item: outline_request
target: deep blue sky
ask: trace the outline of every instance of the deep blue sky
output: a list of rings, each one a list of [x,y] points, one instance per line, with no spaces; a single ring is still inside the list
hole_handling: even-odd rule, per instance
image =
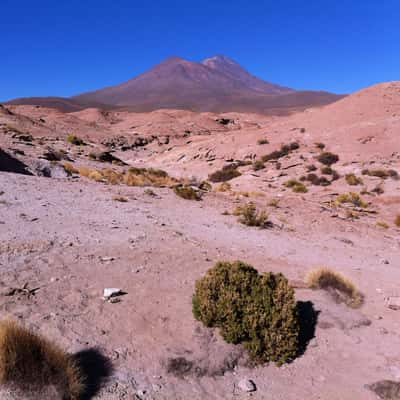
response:
[[[216,54],[228,55],[252,73],[266,80],[299,89],[321,89],[341,93],[348,93],[378,82],[400,79],[400,0],[273,0],[269,1],[251,0],[190,1],[172,0],[135,1],[121,0],[104,1],[96,0],[0,0],[0,101],[17,97],[55,95],[67,96],[119,83],[134,77],[166,58],[173,55],[193,60],[200,60]]]

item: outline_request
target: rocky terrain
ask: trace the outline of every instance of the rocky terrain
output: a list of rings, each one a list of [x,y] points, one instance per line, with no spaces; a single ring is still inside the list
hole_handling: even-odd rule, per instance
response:
[[[329,105],[283,116],[236,113],[204,113],[167,109],[143,113],[89,108],[69,113],[33,105],[6,105],[0,107],[0,308],[2,317],[11,317],[52,339],[73,354],[88,349],[88,362],[94,371],[91,399],[280,399],[341,400],[398,399],[386,389],[373,390],[381,380],[400,382],[400,289],[400,220],[400,82],[376,85]],[[251,367],[241,346],[224,344],[217,330],[206,328],[193,318],[191,300],[195,282],[218,260],[239,260],[249,263],[262,272],[283,272],[295,289],[305,320],[303,354],[286,366],[266,365]],[[311,290],[303,283],[307,271],[324,265],[347,276],[366,297],[362,307],[354,310],[336,302],[325,291]],[[251,202],[269,216],[267,229],[240,224],[234,210]],[[202,199],[198,201],[180,198],[172,188],[178,184],[189,185]],[[235,177],[227,182],[213,182],[209,175],[224,168],[236,171]],[[159,174],[151,185],[141,168],[163,169],[169,176]],[[121,289],[117,297],[103,297],[105,288]],[[128,172],[133,166],[142,179],[133,184]],[[339,157],[324,164],[323,153]]]

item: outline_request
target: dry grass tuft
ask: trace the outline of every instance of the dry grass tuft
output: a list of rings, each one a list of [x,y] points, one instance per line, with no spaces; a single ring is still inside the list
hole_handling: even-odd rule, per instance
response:
[[[346,181],[349,185],[356,186],[354,185],[359,185],[363,184],[363,183],[362,179],[356,176],[355,174],[351,173],[345,176]]]
[[[225,182],[223,183],[217,187],[217,191],[222,192],[227,192],[231,190],[231,185],[227,182]]]
[[[328,291],[338,303],[343,303],[352,308],[357,308],[361,307],[364,301],[364,297],[363,295],[350,280],[339,273],[328,268],[318,268],[320,269],[313,270],[308,273],[305,280],[308,287],[314,289],[322,289]]]
[[[9,386],[18,390],[27,391],[42,391],[45,387],[54,386],[57,390],[63,399],[75,400],[79,399],[84,389],[83,384],[83,378],[79,368],[70,356],[55,345],[44,338],[35,334],[11,321],[2,321],[0,324],[0,384]]]
[[[268,206],[276,208],[280,207],[279,206],[280,199],[276,198],[274,198],[270,200],[267,205]]]
[[[398,214],[395,219],[395,225],[400,228],[400,214]]]
[[[376,221],[376,226],[380,228],[387,229],[389,228],[389,226],[386,222],[382,221],[378,221],[377,223]]]
[[[79,170],[74,167],[71,163],[64,163],[62,165],[65,171],[70,175],[75,174],[79,174]]]

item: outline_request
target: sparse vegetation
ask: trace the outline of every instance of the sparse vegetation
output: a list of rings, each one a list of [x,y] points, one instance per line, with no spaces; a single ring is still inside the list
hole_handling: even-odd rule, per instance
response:
[[[293,192],[298,193],[304,193],[308,192],[308,190],[306,186],[302,183],[298,181],[295,179],[291,179],[284,183],[285,187],[291,188]]]
[[[395,225],[400,228],[400,214],[398,214],[395,219]]]
[[[389,226],[386,222],[382,221],[378,221],[377,223],[376,221],[376,226],[380,228],[387,229],[389,228]]]
[[[363,183],[362,179],[356,176],[355,174],[351,173],[345,175],[345,179],[348,184],[353,186],[358,185],[364,184]]]
[[[280,150],[276,150],[266,155],[262,156],[261,161],[266,162],[273,160],[278,160],[278,159],[288,155],[290,152],[295,150],[299,148],[299,144],[296,142],[292,142],[292,143],[284,145],[281,146]]]
[[[183,185],[181,184],[176,186],[175,185],[174,190],[175,194],[184,199],[189,200],[197,200],[197,201],[201,200],[201,192],[198,190],[189,185]]]
[[[270,200],[267,205],[271,207],[278,208],[280,200],[278,198],[274,198]]]
[[[304,179],[314,185],[319,186],[327,186],[331,184],[331,182],[324,177],[320,177],[318,176],[314,173],[309,173],[308,175],[304,177]]]
[[[364,201],[358,193],[352,192],[350,192],[346,194],[342,194],[337,197],[337,202],[341,204],[345,203],[349,203],[352,204],[357,207],[363,208],[367,208],[368,204]]]
[[[362,294],[351,281],[339,273],[328,268],[318,268],[320,269],[313,270],[308,273],[306,277],[306,284],[313,289],[322,289],[328,291],[333,296],[336,301],[345,303],[348,306],[354,308],[358,308],[363,304],[364,298]]]
[[[70,163],[64,163],[62,165],[64,169],[67,173],[69,175],[75,174],[79,174],[79,170],[76,168]]]
[[[316,142],[315,145],[319,150],[323,150],[325,148],[325,144],[320,142]]]
[[[378,184],[380,185],[375,186],[371,191],[371,192],[376,194],[379,195],[383,194],[384,193],[384,189],[383,189],[382,185]]]
[[[222,192],[227,192],[231,190],[231,185],[227,182],[225,182],[223,183],[217,187],[217,191]]]
[[[124,203],[128,202],[128,199],[124,197],[120,196],[115,196],[117,197],[113,197],[114,202],[115,201]]]
[[[239,216],[238,221],[243,224],[249,226],[253,226],[257,227],[264,228],[271,226],[271,223],[269,222],[267,213],[264,211],[258,211],[254,203],[250,202],[243,206],[239,206],[234,210],[233,214]]]
[[[373,170],[363,169],[362,172],[363,175],[366,175],[374,177],[378,177],[384,179],[388,179],[389,177],[396,180],[400,179],[398,172],[392,169],[387,170],[383,169],[375,169]]]
[[[234,164],[230,164],[225,166],[220,170],[218,170],[213,173],[209,175],[209,180],[212,182],[225,182],[235,178],[241,175],[237,168],[239,168]]]
[[[317,160],[321,163],[325,165],[330,166],[333,164],[338,162],[339,160],[339,156],[333,153],[329,152],[322,152],[317,158]]]
[[[306,170],[309,172],[312,172],[317,170],[317,167],[315,165],[311,164],[311,165],[306,166]]]
[[[293,290],[285,277],[281,274],[268,273],[261,275],[251,266],[239,261],[231,263],[227,262],[219,262],[202,278],[196,282],[195,293],[192,300],[193,304],[193,313],[196,319],[202,322],[206,327],[218,327],[222,336],[227,342],[236,344],[243,343],[253,361],[260,363],[272,361],[279,365],[293,360],[299,352],[299,335],[300,329],[298,311]]]
[[[253,170],[256,171],[261,170],[265,168],[265,166],[264,162],[260,160],[256,160],[255,162],[254,160],[253,166]]]
[[[86,144],[83,139],[75,135],[68,135],[66,139],[68,143],[79,146],[86,145]]]
[[[321,168],[321,173],[325,175],[333,175],[336,171],[329,166],[325,166]]]
[[[35,390],[40,391],[49,385],[53,385],[58,389],[60,396],[65,399],[78,400],[83,391],[83,380],[80,369],[70,356],[55,345],[44,338],[35,334],[11,321],[2,321],[0,324],[0,384],[13,386],[21,390]]]

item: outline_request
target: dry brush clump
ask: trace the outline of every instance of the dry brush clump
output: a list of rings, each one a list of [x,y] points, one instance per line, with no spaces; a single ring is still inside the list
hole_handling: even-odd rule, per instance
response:
[[[256,171],[261,170],[265,168],[265,165],[263,161],[261,160],[257,160],[253,162],[253,170]]]
[[[83,139],[75,135],[68,135],[66,139],[68,143],[79,146],[87,145],[86,144]]]
[[[396,180],[400,179],[400,176],[396,170],[390,169],[377,169],[371,170],[367,169],[363,169],[362,171],[362,175],[365,175],[374,177],[378,177],[384,179],[388,179],[389,177]]]
[[[292,151],[296,150],[300,147],[298,142],[291,142],[291,143],[283,145],[282,145],[280,149],[272,152],[261,157],[261,161],[263,162],[267,162],[273,160],[277,160],[285,156],[289,155]]]
[[[181,184],[174,187],[174,191],[176,195],[184,199],[189,200],[195,200],[197,201],[201,200],[202,196],[202,192],[200,190],[189,185],[188,185]]]
[[[394,222],[396,226],[400,228],[400,215],[399,213],[396,217]]]
[[[357,308],[361,307],[364,301],[364,296],[350,280],[339,273],[328,268],[319,268],[309,272],[306,277],[306,283],[309,288],[316,289],[322,289],[329,292],[337,302],[343,303],[352,308]]]
[[[110,169],[105,169],[99,170],[87,167],[80,167],[76,169],[80,175],[99,182],[109,183],[113,185],[122,184],[129,186],[138,186],[169,187],[176,184],[177,180],[169,176],[165,171],[151,168],[140,168],[132,167],[127,170],[120,172]]]
[[[336,200],[337,203],[342,204],[348,203],[354,205],[355,207],[366,208],[368,207],[368,203],[366,203],[358,193],[353,192],[349,192],[349,193],[342,194],[337,197]]]
[[[317,158],[317,160],[321,163],[325,165],[330,166],[333,164],[338,162],[339,160],[339,156],[333,153],[329,152],[322,152]]]
[[[314,173],[310,173],[305,176],[301,177],[300,180],[305,181],[307,181],[314,185],[319,186],[327,186],[331,184],[331,183],[329,180],[322,176],[320,177]]]
[[[11,390],[33,392],[42,392],[47,386],[52,386],[56,388],[62,398],[66,400],[78,400],[83,392],[84,388],[82,375],[78,366],[71,356],[66,353],[57,346],[41,336],[35,334],[12,321],[2,321],[0,324],[0,384],[8,386]]]
[[[291,188],[293,192],[298,193],[307,193],[308,191],[307,187],[302,183],[298,181],[295,179],[291,179],[284,183],[285,187]]]
[[[299,354],[299,342],[300,328],[297,304],[295,300],[294,292],[287,280],[282,274],[269,273],[261,275],[251,266],[240,261],[232,262],[219,262],[202,278],[196,282],[195,292],[192,300],[194,317],[208,327],[218,327],[223,338],[229,343],[237,344],[242,343],[247,350],[252,360],[258,363],[273,362],[279,365],[293,360]]]
[[[221,170],[218,170],[213,173],[209,175],[209,180],[212,182],[216,183],[221,182],[225,182],[235,178],[241,176],[241,174],[238,170],[238,165],[234,164],[229,164],[224,166]]]
[[[264,228],[270,227],[272,225],[268,218],[268,214],[264,211],[258,211],[256,206],[252,201],[242,206],[238,206],[234,211],[233,214],[239,217],[237,221],[245,225],[250,226]]]

